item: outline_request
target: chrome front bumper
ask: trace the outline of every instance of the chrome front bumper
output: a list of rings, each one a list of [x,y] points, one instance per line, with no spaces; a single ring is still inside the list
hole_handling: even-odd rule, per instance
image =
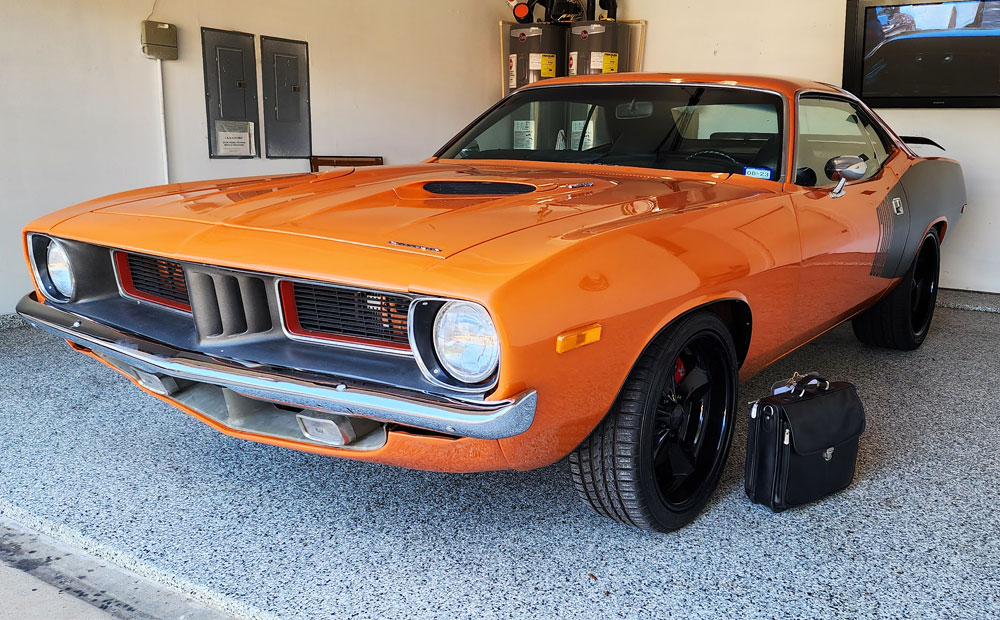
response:
[[[100,356],[146,373],[221,387],[253,399],[337,415],[366,418],[458,436],[486,439],[500,439],[515,436],[527,430],[533,421],[537,400],[536,391],[529,390],[512,399],[496,401],[468,400],[436,396],[429,393],[400,390],[388,387],[353,385],[330,376],[284,368],[241,363],[174,348],[124,332],[48,304],[38,302],[34,292],[20,299],[16,312],[33,326],[43,329],[94,352]]]

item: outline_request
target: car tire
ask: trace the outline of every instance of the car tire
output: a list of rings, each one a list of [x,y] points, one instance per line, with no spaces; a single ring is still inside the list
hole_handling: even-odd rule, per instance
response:
[[[572,478],[579,495],[599,514],[631,526],[654,531],[674,531],[690,523],[700,514],[719,482],[732,441],[738,381],[738,363],[731,334],[725,324],[709,311],[688,315],[666,329],[645,350],[630,373],[609,413],[569,457]]]
[[[925,237],[918,253],[907,271],[893,290],[876,304],[853,319],[852,324],[855,335],[863,343],[874,346],[900,350],[913,350],[921,346],[930,328],[937,296],[940,264],[940,247],[938,233],[932,228]]]

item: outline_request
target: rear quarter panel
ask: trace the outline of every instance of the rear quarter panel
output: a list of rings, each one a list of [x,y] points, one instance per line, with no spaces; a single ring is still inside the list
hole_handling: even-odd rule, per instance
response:
[[[901,251],[900,259],[893,269],[889,262],[883,277],[895,278],[904,275],[912,262],[926,234],[931,227],[943,223],[942,237],[947,236],[947,229],[961,218],[967,199],[963,172],[958,162],[945,158],[917,158],[899,177],[904,190],[909,216],[909,227],[906,244]]]
[[[897,244],[889,242],[889,253],[884,258],[884,265],[878,274],[881,278],[893,279],[901,277],[906,273],[927,233],[931,227],[940,225],[943,241],[949,228],[957,223],[961,218],[967,203],[966,189],[963,172],[960,163],[947,157],[919,157],[877,113],[848,93],[844,92],[868,112],[892,138],[902,156],[893,158],[891,168],[897,176],[905,198],[906,218],[890,218],[894,224],[898,221],[905,222],[905,229],[890,231],[892,239],[905,238],[905,243]]]

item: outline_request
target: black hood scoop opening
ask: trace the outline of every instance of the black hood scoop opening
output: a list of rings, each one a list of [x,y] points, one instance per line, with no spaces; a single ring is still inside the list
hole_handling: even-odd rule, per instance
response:
[[[481,181],[434,181],[423,184],[423,189],[429,193],[441,195],[509,195],[524,194],[533,192],[537,189],[531,185],[520,183]]]

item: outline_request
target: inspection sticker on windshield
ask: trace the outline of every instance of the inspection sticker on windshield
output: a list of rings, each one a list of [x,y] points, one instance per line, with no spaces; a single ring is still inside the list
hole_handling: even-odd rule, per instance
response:
[[[770,180],[772,176],[772,170],[765,168],[745,167],[743,173],[746,176],[763,179]]]

